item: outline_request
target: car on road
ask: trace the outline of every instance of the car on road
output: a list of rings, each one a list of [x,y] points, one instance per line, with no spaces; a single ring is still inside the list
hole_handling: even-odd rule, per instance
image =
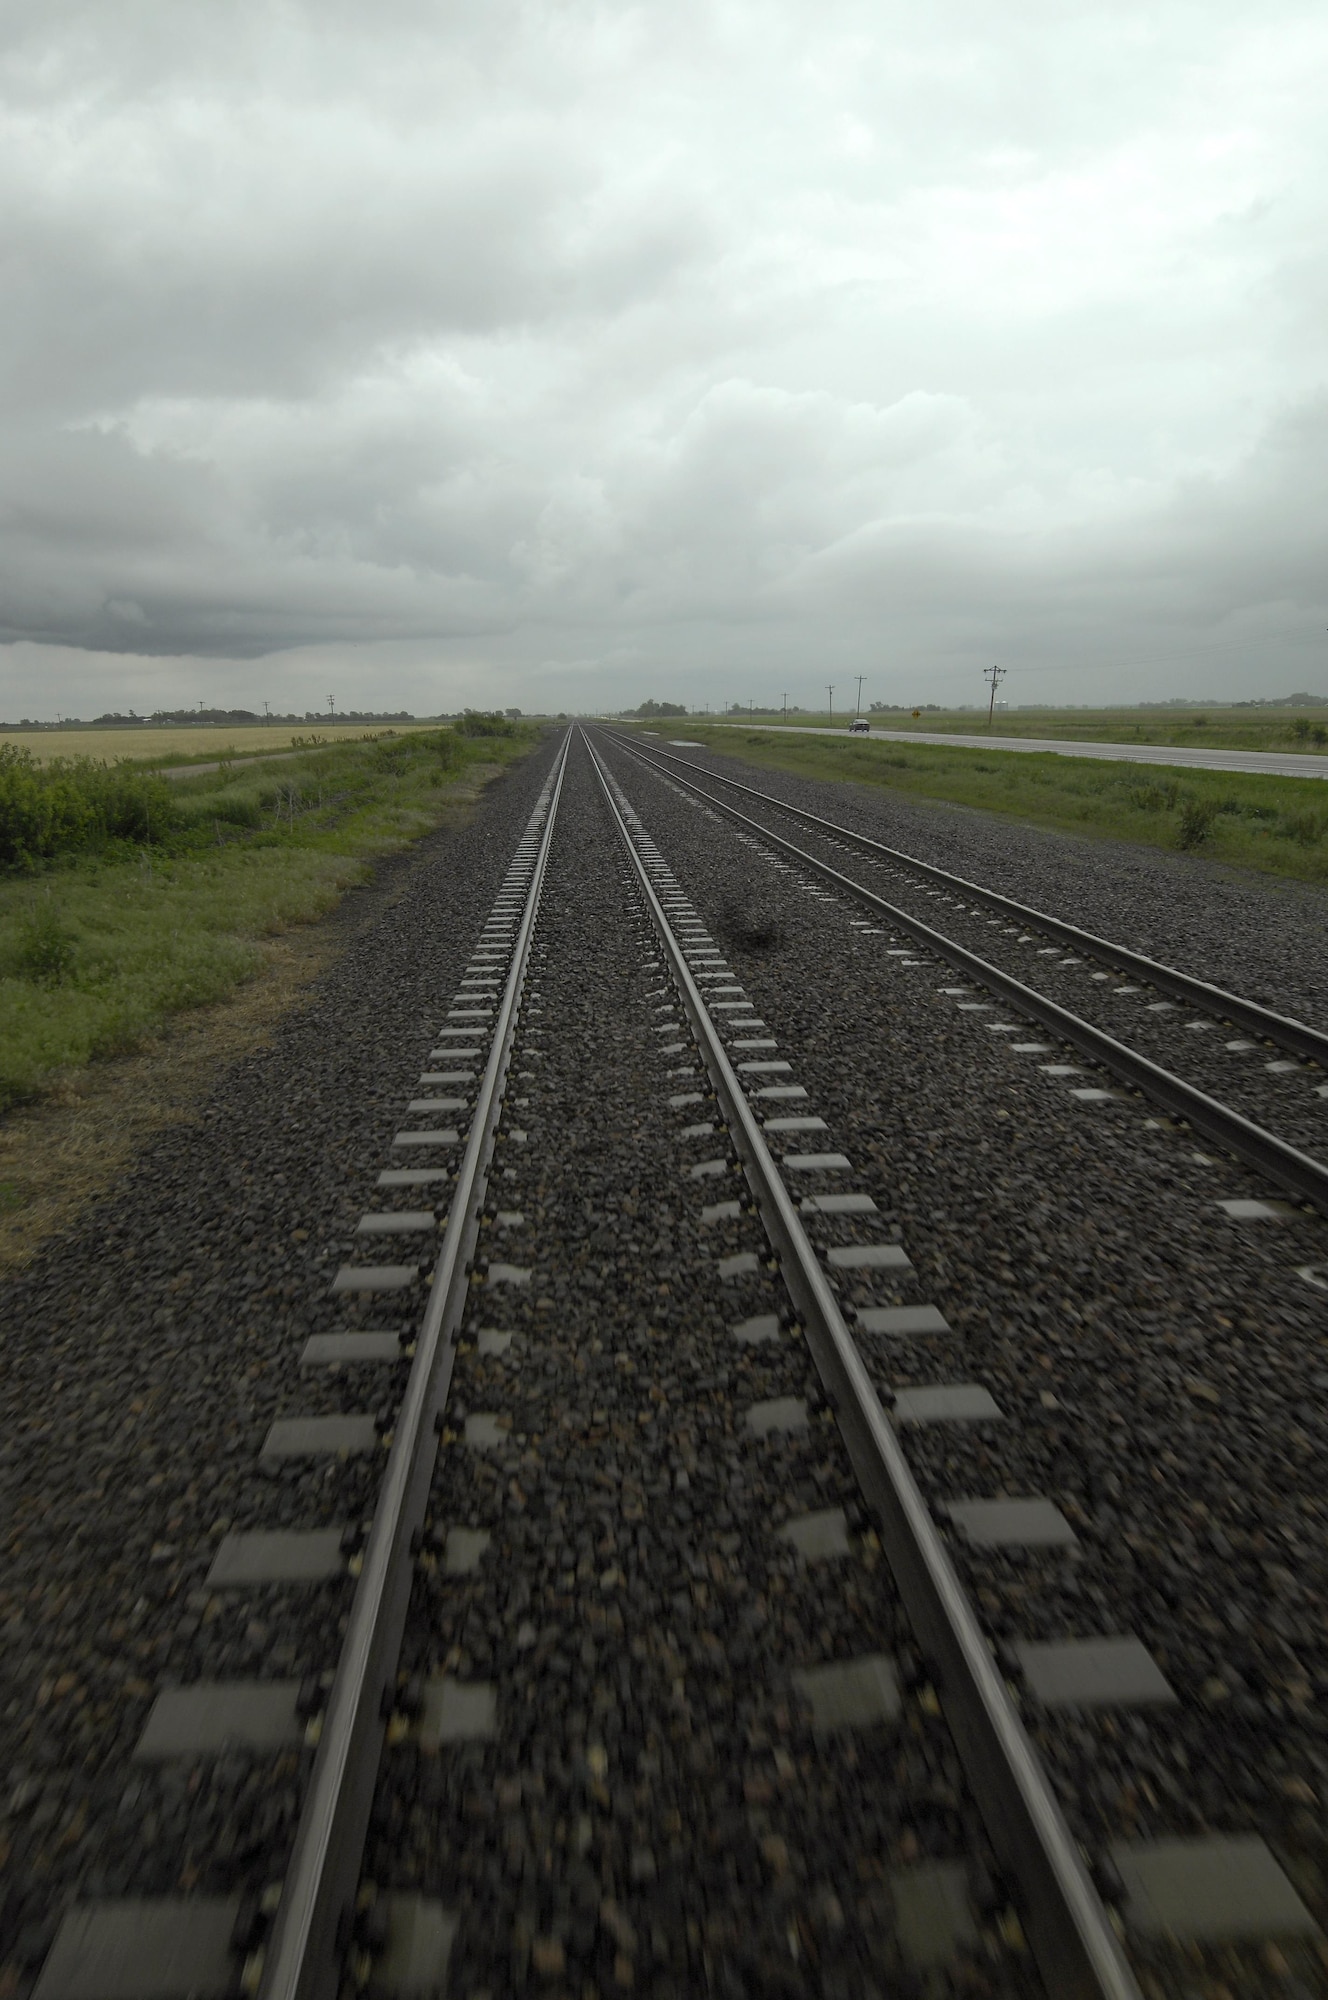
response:
[[[870,730],[870,724],[865,718],[857,717],[849,723],[848,728],[850,734],[868,734]]]

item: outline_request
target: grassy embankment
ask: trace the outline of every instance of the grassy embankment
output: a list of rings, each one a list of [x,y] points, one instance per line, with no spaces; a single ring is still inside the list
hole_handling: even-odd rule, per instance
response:
[[[218,1000],[263,967],[265,938],[328,913],[349,886],[366,878],[373,860],[399,849],[441,823],[492,769],[527,751],[539,737],[537,728],[475,717],[462,726],[313,749],[289,760],[167,780],[138,764],[80,760],[40,766],[11,746],[0,747],[0,1109],[40,1094],[56,1077],[94,1058],[132,1049],[175,1012]]]
[[[915,719],[908,710],[867,714],[873,730],[1038,738],[1069,741],[1102,741],[1206,749],[1247,749],[1328,754],[1328,709],[1289,710],[1251,710],[1213,706],[1203,710],[1141,710],[1137,708],[1090,710],[1046,709],[997,712],[988,732],[986,710],[923,711]],[[827,712],[753,718],[756,726],[776,728],[787,726],[847,728],[848,715],[837,711],[832,718]],[[648,725],[675,734],[691,734],[696,717]]]
[[[939,800],[980,808],[1041,826],[1205,854],[1215,860],[1314,882],[1328,881],[1328,780],[1252,775],[1071,758],[1057,752],[1037,753],[903,744],[858,738],[798,735],[779,729],[708,728],[693,718],[669,732],[753,763],[822,779],[845,780],[892,789],[910,797]]]

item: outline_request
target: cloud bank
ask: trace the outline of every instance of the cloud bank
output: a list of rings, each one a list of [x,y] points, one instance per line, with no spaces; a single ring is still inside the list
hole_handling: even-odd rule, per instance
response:
[[[7,713],[193,700],[304,706],[315,686],[360,704],[614,706],[643,697],[813,700],[826,681],[863,673],[878,700],[976,700],[990,659],[1009,666],[1011,700],[1254,694],[1325,685],[1326,171],[1322,114],[1328,19],[1309,5],[1028,5],[1011,18],[978,5],[718,0],[704,6],[377,3],[8,4],[0,60],[0,229],[7,307],[0,319],[0,660]]]

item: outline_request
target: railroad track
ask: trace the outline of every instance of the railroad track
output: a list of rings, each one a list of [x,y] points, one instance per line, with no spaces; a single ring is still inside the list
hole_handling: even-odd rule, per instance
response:
[[[899,937],[911,938],[1097,1063],[1321,1211],[1328,1210],[1328,1166],[1296,1139],[1319,1143],[1328,1095],[1328,1033],[1005,896],[721,773],[705,770],[706,785],[699,784],[695,765],[631,742],[631,753],[820,878],[861,898],[866,908],[898,930],[889,947],[908,955]],[[1057,958],[1055,973],[1035,986],[1004,965],[881,894],[882,878],[914,882],[961,917],[983,917],[1027,955]],[[1230,1097],[1233,1077],[1210,1062],[1204,1079],[1188,1080],[1171,1065],[1190,1054],[1178,1040],[1183,1033],[1219,1036],[1221,1022],[1244,1033],[1223,1045],[1226,1058],[1244,1057],[1259,1049],[1278,1052],[1265,1066],[1265,1099],[1256,1118],[1204,1086],[1211,1078]],[[763,809],[790,817],[826,844],[878,873],[867,883],[817,853],[798,846],[709,788],[715,782]],[[1132,1001],[1131,1041],[1121,1040],[1119,1007],[1108,1021],[1102,1014],[1102,1001]],[[1110,984],[1109,976],[1090,968],[1103,963],[1115,967],[1135,983]],[[1097,1021],[1076,1009],[1096,1001]],[[1291,1126],[1293,1138],[1271,1128]]]
[[[313,1581],[343,1629],[337,1670],[300,1685],[167,1690],[156,1697],[135,1753],[140,1764],[196,1774],[213,1757],[300,1791],[294,1846],[225,1855],[198,1871],[226,1892],[85,1901],[68,1910],[36,1984],[40,2000],[234,1991],[320,1995],[368,1984],[385,1991],[868,1992],[968,1976],[1001,1993],[1180,1993],[1236,1964],[1247,1991],[1322,1978],[1311,1839],[1230,1788],[1195,1816],[1160,1778],[1158,1733],[1194,1766],[1212,1721],[1181,1643],[1153,1650],[1130,1624],[1150,1593],[1125,1587],[1064,1461],[1098,1420],[1045,1390],[1008,1399],[1046,1433],[1019,1443],[980,1370],[1006,1370],[1026,1331],[926,1239],[943,1232],[900,1203],[878,1145],[859,1167],[839,1145],[888,1125],[895,1149],[932,1141],[908,1104],[894,1120],[827,1054],[806,972],[891,951],[841,919],[852,884],[802,894],[797,966],[778,974],[779,943],[728,910],[736,876],[756,898],[785,853],[763,828],[719,847],[714,806],[617,773],[583,741],[562,749],[439,1031],[408,1117],[331,1293],[352,1322],[303,1350],[319,1413],[282,1417],[263,1457],[386,1452],[367,1537],[286,1527],[224,1538],[210,1569],[211,1596]],[[411,1364],[391,1414],[343,1407],[367,1371],[396,1369]],[[425,1244],[445,1219],[438,1258],[384,1265],[380,1245]],[[1233,1276],[1239,1292],[1264,1276],[1257,1249]],[[1322,1224],[1298,1217],[1308,1270]],[[1238,1732],[1226,1751],[1234,1779],[1250,1747]],[[1027,1489],[1054,1466],[1057,1496]]]

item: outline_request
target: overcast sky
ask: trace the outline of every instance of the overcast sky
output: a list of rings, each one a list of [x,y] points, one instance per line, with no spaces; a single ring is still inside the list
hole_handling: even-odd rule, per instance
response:
[[[850,698],[979,701],[982,668],[999,659],[1011,701],[1251,696],[1328,688],[1328,14],[1321,2],[946,0],[672,0],[647,6],[431,0],[0,0],[0,352],[0,715],[175,705],[454,707],[467,702],[553,709],[637,702]]]

